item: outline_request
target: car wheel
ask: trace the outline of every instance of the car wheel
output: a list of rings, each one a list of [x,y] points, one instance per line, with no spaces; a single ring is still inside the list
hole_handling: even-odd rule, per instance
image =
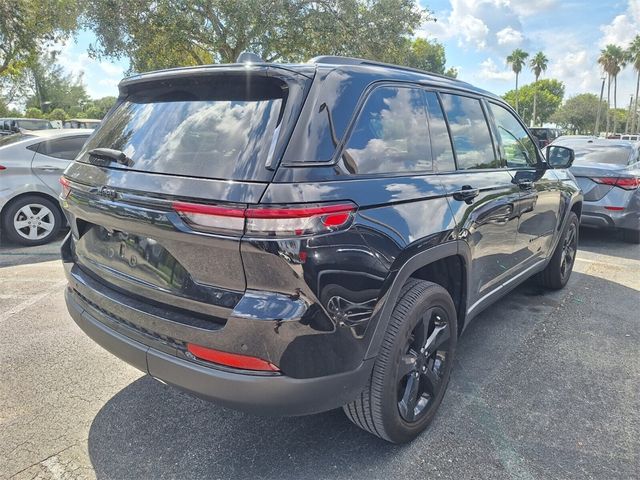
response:
[[[358,398],[343,407],[348,418],[359,427],[392,443],[403,443],[411,441],[426,428],[433,419],[445,393],[449,380],[458,337],[456,310],[450,295],[442,286],[424,280],[410,279],[404,287],[394,309],[368,384]]]
[[[61,227],[62,221],[62,215],[57,205],[52,201],[46,198],[35,195],[29,195],[20,198],[8,205],[3,213],[2,224],[3,235],[12,242],[28,246],[33,246],[47,243],[55,238]]]
[[[564,287],[569,279],[574,265],[577,252],[579,229],[579,221],[577,216],[574,212],[570,212],[566,226],[551,259],[546,267],[539,275],[540,283],[545,287],[551,289],[560,289]]]
[[[624,229],[622,232],[622,236],[624,241],[630,243],[636,244],[640,244],[640,230],[636,230]]]

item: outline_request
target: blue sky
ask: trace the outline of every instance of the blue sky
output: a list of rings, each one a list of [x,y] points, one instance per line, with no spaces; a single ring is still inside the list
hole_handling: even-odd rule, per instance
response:
[[[568,96],[585,92],[599,93],[601,72],[596,61],[599,51],[608,43],[616,43],[624,47],[640,30],[640,0],[613,1],[603,0],[582,1],[540,0],[420,0],[421,5],[432,11],[437,21],[424,23],[416,35],[441,41],[445,46],[448,65],[458,67],[460,78],[491,91],[501,94],[514,87],[514,76],[505,62],[505,57],[515,48],[522,48],[532,55],[542,50],[550,60],[545,77],[562,79],[565,83]],[[88,54],[88,46],[96,40],[91,32],[81,32],[75,40],[68,41],[61,49],[60,61],[67,71],[82,75],[89,94],[93,97],[117,94],[117,84],[129,66],[126,59],[112,59],[94,60]],[[631,68],[627,68],[619,75],[618,106],[626,106],[635,88],[635,78]],[[527,68],[521,76],[521,84],[533,81],[533,75]]]

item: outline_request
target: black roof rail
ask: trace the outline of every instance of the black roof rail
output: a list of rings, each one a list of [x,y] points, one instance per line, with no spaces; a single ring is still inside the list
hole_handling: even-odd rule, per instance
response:
[[[462,84],[467,84],[466,82],[448,76],[411,67],[403,66],[381,62],[354,57],[338,56],[324,55],[326,56],[317,56],[311,59],[306,63],[319,64],[352,65],[363,65],[376,66],[417,73],[424,74],[448,80]]]

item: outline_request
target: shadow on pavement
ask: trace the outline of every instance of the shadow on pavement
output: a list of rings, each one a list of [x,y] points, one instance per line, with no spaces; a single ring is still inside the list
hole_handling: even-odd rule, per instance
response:
[[[640,246],[624,241],[620,232],[613,230],[586,228],[582,226],[579,233],[579,250],[582,250],[594,253],[610,255],[626,259],[630,258],[640,260]],[[603,246],[607,247],[607,251],[602,251]]]
[[[550,478],[578,463],[584,471],[606,476],[614,469],[633,470],[636,466],[626,458],[601,459],[607,444],[616,444],[626,438],[637,438],[625,418],[634,407],[616,386],[627,379],[617,363],[619,358],[633,358],[633,346],[627,332],[637,331],[637,322],[627,314],[638,309],[638,291],[604,279],[575,272],[567,288],[561,292],[545,292],[530,280],[482,313],[469,327],[460,341],[453,377],[445,400],[429,431],[407,446],[392,446],[354,427],[339,410],[311,416],[286,418],[261,417],[233,411],[194,398],[146,377],[133,382],[110,399],[97,414],[89,431],[88,450],[97,479],[126,478],[425,478],[435,476],[446,478],[474,478],[474,473],[484,472],[490,478]],[[600,317],[592,314],[596,311],[608,311],[612,320],[603,324]],[[594,375],[599,378],[597,388],[610,394],[593,395]],[[585,443],[576,446],[575,437]],[[594,299],[596,290],[603,295]],[[550,456],[549,451],[563,452]]]
[[[62,231],[55,240],[50,243],[44,245],[28,247],[10,243],[4,239],[0,244],[0,268],[7,267],[45,262],[60,259],[60,246],[62,241],[66,235],[68,231]]]

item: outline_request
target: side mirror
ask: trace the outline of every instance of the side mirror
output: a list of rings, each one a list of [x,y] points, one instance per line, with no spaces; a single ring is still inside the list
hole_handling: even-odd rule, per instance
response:
[[[546,157],[547,163],[551,168],[558,169],[565,169],[571,167],[575,158],[575,153],[573,149],[557,145],[550,145],[546,147]]]

